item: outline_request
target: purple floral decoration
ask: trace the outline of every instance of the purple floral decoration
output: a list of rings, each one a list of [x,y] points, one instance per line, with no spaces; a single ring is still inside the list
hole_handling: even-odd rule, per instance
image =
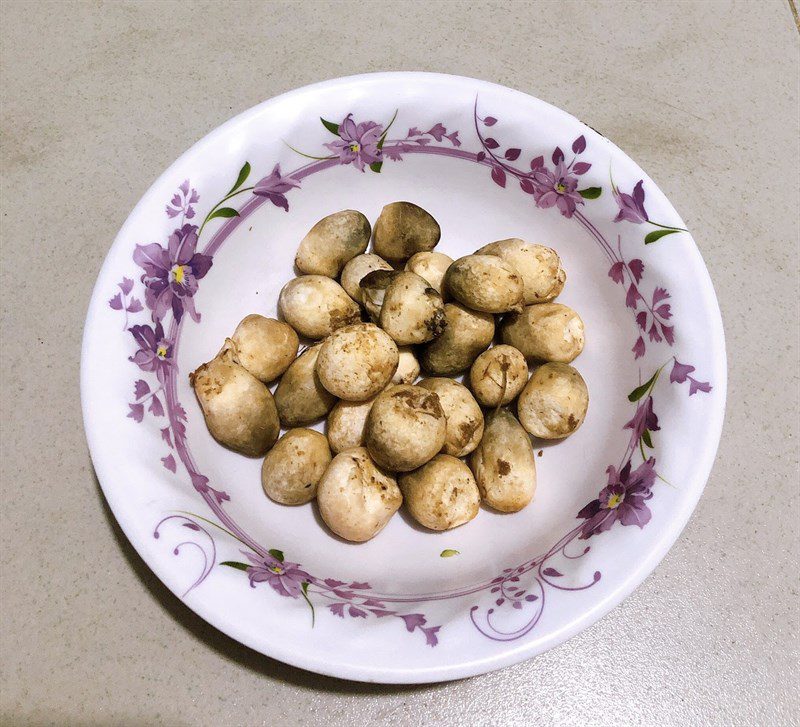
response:
[[[416,127],[410,128],[405,138],[396,140],[384,146],[383,151],[384,158],[394,161],[401,161],[404,155],[417,149],[428,146],[433,142],[442,143],[446,139],[453,148],[461,147],[458,131],[450,131],[439,121],[426,131],[422,131]]]
[[[455,147],[461,147],[461,142],[458,137],[460,132],[456,131],[448,132],[447,128],[442,123],[437,122],[432,128],[422,134],[432,137],[435,141],[440,143],[446,138]],[[421,134],[415,129],[409,131],[409,136],[412,136],[411,131],[417,131],[418,136]]]
[[[134,261],[145,271],[140,280],[145,284],[145,300],[147,307],[151,310],[154,321],[162,320],[170,308],[177,322],[181,320],[184,310],[188,311],[193,320],[200,321],[200,316],[195,309],[193,298],[198,289],[198,281],[204,277],[213,264],[211,256],[195,252],[198,240],[197,226],[185,224],[170,235],[166,249],[157,243],[145,245],[137,245],[133,254]]]
[[[191,206],[197,203],[200,198],[196,190],[190,187],[188,178],[179,186],[178,191],[172,198],[170,202],[165,208],[166,213],[170,218],[174,218],[181,214],[184,219],[192,219],[195,215],[195,209]]]
[[[184,224],[169,236],[166,248],[156,244],[135,246],[133,258],[145,270],[140,279],[144,283],[145,303],[155,324],[127,326],[127,315],[145,310],[136,297],[129,297],[135,284],[131,278],[124,278],[119,285],[120,292],[108,302],[111,309],[126,311],[126,325],[138,347],[129,360],[137,365],[141,371],[155,376],[158,384],[154,390],[144,378],[134,383],[134,399],[130,403],[128,416],[137,422],[142,422],[146,411],[154,417],[167,417],[166,425],[160,428],[161,439],[171,450],[184,444],[186,412],[178,402],[170,403],[167,384],[174,369],[174,342],[164,329],[163,320],[171,310],[176,324],[187,309],[193,319],[200,320],[191,299],[198,289],[197,281],[206,275],[212,264],[211,257],[196,252],[198,233],[196,225]],[[167,217],[174,218],[183,213],[183,219],[193,217],[196,213],[191,205],[199,201],[199,196],[186,179],[180,186],[167,208]],[[192,480],[198,477],[197,491],[213,493],[216,498],[224,498],[228,496],[207,486],[207,478],[193,473]],[[168,471],[177,473],[177,460],[170,452],[159,460]],[[167,403],[162,403],[162,395]]]
[[[276,164],[271,173],[257,182],[253,189],[253,194],[257,196],[265,197],[275,205],[282,208],[288,212],[289,208],[288,200],[285,195],[290,189],[300,187],[300,183],[289,176],[285,177],[281,175],[280,165]]]
[[[372,121],[367,121],[356,124],[353,120],[353,114],[348,114],[338,127],[337,132],[340,139],[323,145],[333,152],[339,159],[341,164],[353,164],[359,171],[364,172],[366,166],[383,161],[380,143],[383,132],[382,126]]]
[[[408,132],[404,141],[409,144],[415,144],[419,146],[423,146],[429,144],[432,140],[441,143],[446,138],[453,147],[460,147],[461,143],[458,131],[449,131],[441,122],[437,122],[434,126],[424,132],[413,126]]]
[[[439,121],[425,132],[414,126],[409,130],[405,138],[387,141],[386,137],[397,116],[397,111],[385,127],[374,121],[355,122],[351,113],[339,124],[320,119],[325,128],[337,137],[336,141],[326,143],[322,146],[335,153],[330,157],[316,157],[290,148],[308,158],[321,161],[337,158],[342,165],[351,164],[364,173],[367,167],[374,172],[381,172],[383,160],[401,161],[404,154],[436,142],[443,143],[446,139],[453,148],[461,146],[458,131],[450,131]]]
[[[657,417],[653,410],[653,397],[648,395],[637,409],[632,419],[624,425],[623,429],[631,429],[631,447],[635,448],[646,432],[660,431]]]
[[[146,325],[134,325],[129,329],[139,348],[129,360],[136,364],[141,370],[150,373],[155,373],[160,385],[156,390],[151,391],[150,386],[144,379],[137,380],[134,385],[134,402],[128,404],[130,409],[128,416],[138,422],[142,422],[144,415],[144,405],[149,401],[148,411],[156,417],[164,416],[164,408],[158,394],[163,388],[168,370],[175,364],[172,360],[172,344],[165,339],[163,328],[160,322],[153,327]]]
[[[695,367],[687,364],[680,363],[677,359],[673,358],[674,363],[670,376],[670,382],[681,384],[688,380],[690,385],[689,392],[689,397],[700,391],[708,394],[712,389],[711,383],[705,381],[700,381],[689,375],[695,371]]]
[[[607,467],[608,483],[598,496],[578,513],[578,517],[586,520],[581,529],[579,538],[584,539],[608,530],[618,521],[624,526],[633,525],[643,528],[651,519],[651,512],[646,503],[652,496],[651,489],[656,479],[655,460],[652,456],[632,471],[631,461],[627,462],[619,472],[612,466]]]
[[[636,323],[641,332],[632,349],[635,360],[645,355],[646,347],[645,336],[652,342],[658,343],[664,340],[672,347],[675,339],[674,327],[667,322],[672,318],[671,306],[667,301],[671,296],[663,287],[656,287],[648,301],[640,290],[639,285],[644,274],[645,266],[641,259],[636,258],[629,261],[624,260],[621,250],[621,243],[618,239],[619,259],[613,263],[607,275],[616,283],[627,287],[626,292],[626,306],[633,310]]]
[[[584,204],[584,199],[596,199],[602,191],[599,187],[579,189],[579,177],[590,170],[591,163],[578,160],[578,156],[586,149],[586,138],[582,134],[574,140],[571,146],[573,157],[567,164],[565,154],[559,146],[551,154],[553,169],[545,165],[544,156],[538,156],[530,160],[530,173],[512,164],[521,156],[521,148],[509,147],[502,151],[500,142],[493,137],[482,135],[480,124],[491,127],[498,123],[497,118],[489,116],[482,119],[477,114],[477,99],[474,114],[475,131],[483,148],[476,156],[478,163],[486,163],[490,166],[492,180],[501,187],[505,188],[509,174],[517,179],[523,192],[532,195],[537,206],[543,209],[556,207],[564,217],[570,218],[575,214],[578,207]]]
[[[172,343],[165,338],[162,324],[159,320],[154,327],[147,325],[134,325],[129,329],[139,347],[135,354],[128,359],[134,363],[143,371],[156,373],[157,377],[162,384],[165,380],[168,369],[175,364],[172,360]]]
[[[131,295],[134,284],[133,280],[124,276],[122,280],[118,285],[121,292],[115,294],[108,302],[109,305],[112,310],[124,310],[126,314],[125,317],[124,329],[128,328],[128,314],[140,312],[143,308],[141,301],[137,298]]]
[[[584,204],[583,199],[578,191],[579,179],[572,172],[574,166],[584,165],[579,168],[587,172],[590,165],[583,163],[575,164],[574,160],[569,165],[565,165],[565,158],[561,149],[557,147],[553,153],[552,157],[555,168],[551,170],[544,166],[543,157],[538,157],[532,162],[533,192],[535,203],[541,208],[545,209],[556,205],[563,216],[570,218],[574,213],[577,206]],[[585,148],[585,141],[582,136],[572,146]]]
[[[612,188],[612,194],[614,199],[619,207],[619,211],[613,222],[618,222],[625,220],[638,224],[644,223],[649,220],[647,213],[644,206],[645,193],[643,187],[643,180],[640,180],[635,186],[632,194],[620,192],[614,185]]]
[[[660,229],[647,233],[644,239],[645,244],[650,244],[667,235],[688,231],[684,228],[674,227],[660,224],[651,220],[644,205],[646,196],[643,186],[643,180],[638,181],[630,194],[621,191],[617,188],[612,179],[611,184],[613,197],[618,206],[619,211],[613,222],[627,221],[636,224],[643,224],[647,223]]]
[[[165,517],[154,528],[153,537],[158,540],[164,535],[167,528],[166,523],[176,527],[170,528],[180,541],[172,547],[173,556],[179,556],[184,549],[192,548],[200,553],[203,559],[203,566],[197,578],[189,586],[182,595],[183,598],[206,579],[216,563],[216,546],[213,538],[207,529],[185,515],[172,514]],[[174,466],[174,459],[171,454],[167,459],[172,460]],[[183,529],[187,530],[193,534],[186,533]]]
[[[331,578],[320,579],[303,570],[299,564],[285,561],[283,551],[272,549],[264,553],[252,553],[244,550],[240,551],[250,563],[225,561],[221,564],[245,572],[248,576],[251,587],[259,583],[266,583],[279,595],[296,599],[302,597],[311,608],[313,621],[315,610],[310,596],[322,598],[331,614],[340,618],[395,617],[402,620],[408,632],[420,631],[425,637],[426,643],[432,647],[438,644],[437,634],[441,627],[428,625],[427,617],[420,613],[405,614],[388,608],[383,598],[371,595],[371,585],[365,582],[353,582],[349,583]]]
[[[388,608],[383,598],[363,592],[372,590],[368,583],[353,582],[348,585],[341,581],[330,578],[322,580],[314,578],[311,583],[315,586],[308,591],[334,602],[326,604],[329,611],[337,617],[366,618],[370,615],[378,618],[393,617],[403,620],[407,632],[420,631],[425,637],[427,646],[435,647],[438,643],[438,633],[441,627],[428,625],[427,617],[420,613],[404,614]]]
[[[246,572],[249,578],[251,587],[255,588],[256,583],[265,582],[281,596],[296,598],[300,597],[303,591],[303,583],[307,584],[311,578],[310,574],[301,569],[300,564],[282,561],[282,553],[278,552],[281,556],[281,560],[271,553],[263,557],[258,556],[245,551],[241,551],[248,559],[252,565],[247,568]]]

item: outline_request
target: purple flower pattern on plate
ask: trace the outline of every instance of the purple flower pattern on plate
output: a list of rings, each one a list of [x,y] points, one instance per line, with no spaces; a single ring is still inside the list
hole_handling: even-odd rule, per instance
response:
[[[613,221],[618,222],[625,220],[638,224],[640,224],[648,221],[648,216],[644,206],[645,193],[643,187],[643,180],[639,180],[633,190],[632,194],[622,193],[615,187],[611,188],[614,199],[619,207],[619,212]]]
[[[196,550],[202,555],[203,561],[202,569],[195,581],[183,592],[182,597],[184,597],[206,579],[215,565],[216,559],[216,546],[213,538],[206,528],[198,524],[194,519],[181,514],[167,516],[161,519],[154,529],[153,536],[156,540],[161,538],[167,528],[167,524],[185,529],[197,535],[192,536],[184,531],[178,531],[182,540],[172,548],[173,555],[179,556],[184,548],[191,548]]]
[[[673,359],[674,361],[672,370],[670,376],[670,382],[681,384],[689,380],[689,397],[698,392],[709,393],[712,389],[711,383],[705,381],[701,381],[689,375],[695,371],[695,367],[687,364],[680,363],[677,359]]]
[[[163,388],[169,368],[174,365],[172,358],[172,344],[165,339],[162,325],[159,321],[154,327],[147,325],[134,325],[129,329],[139,348],[129,359],[143,371],[149,373],[155,373],[159,384],[158,388],[151,391],[149,384],[141,378],[134,383],[134,401],[128,404],[130,410],[127,416],[140,423],[144,417],[144,406],[149,402],[148,411],[155,417],[164,417],[164,409],[159,394]],[[162,460],[167,468],[175,472],[175,467]]]
[[[124,310],[126,314],[123,329],[127,329],[128,325],[128,313],[137,313],[143,310],[142,302],[137,298],[131,295],[135,281],[124,276],[122,280],[118,285],[121,292],[116,293],[108,302],[111,310]]]
[[[251,587],[255,588],[256,584],[265,582],[280,595],[293,598],[297,598],[301,595],[304,583],[308,583],[311,576],[301,568],[299,564],[284,561],[282,553],[278,551],[269,552],[264,556],[258,556],[248,552],[242,551],[251,564],[246,570]]]
[[[190,187],[188,178],[179,186],[178,191],[174,194],[169,203],[165,208],[166,213],[169,218],[174,218],[182,214],[182,220],[191,219],[195,216],[195,210],[193,206],[200,200],[199,196],[196,190]]]
[[[615,282],[626,288],[625,303],[632,310],[640,334],[631,349],[636,359],[643,357],[646,350],[646,339],[657,344],[663,340],[671,347],[674,343],[675,338],[674,327],[669,322],[672,317],[671,306],[667,301],[672,297],[664,287],[655,287],[648,300],[639,288],[645,269],[643,261],[637,257],[628,261],[622,256],[621,239],[618,238],[617,253],[607,275]]]
[[[140,280],[145,284],[145,300],[147,307],[151,310],[154,321],[161,321],[170,309],[178,324],[186,310],[195,321],[201,320],[195,308],[193,298],[198,289],[198,281],[204,277],[212,265],[212,257],[196,252],[198,237],[196,225],[185,224],[170,234],[167,247],[163,247],[157,243],[145,245],[137,245],[133,255],[134,261],[145,271]]]
[[[381,597],[372,595],[370,584],[365,582],[345,582],[331,578],[320,579],[303,570],[299,564],[286,562],[281,551],[272,548],[264,555],[255,555],[246,551],[241,551],[251,564],[234,561],[224,561],[222,565],[245,571],[252,587],[264,582],[271,586],[279,595],[296,599],[302,597],[312,611],[312,624],[315,617],[315,608],[309,596],[319,597],[332,615],[341,618],[366,619],[369,615],[377,618],[394,617],[402,620],[408,632],[418,631],[424,636],[427,645],[435,647],[438,643],[437,633],[441,627],[428,625],[427,617],[420,613],[403,613],[389,608]]]
[[[494,127],[499,121],[494,117],[480,118],[476,102],[474,112],[474,127],[482,149],[476,156],[476,161],[490,165],[492,180],[501,187],[505,187],[509,176],[517,179],[522,191],[533,196],[535,204],[542,209],[556,207],[563,216],[569,218],[574,216],[578,207],[584,204],[584,199],[596,199],[601,193],[600,188],[590,187],[579,189],[580,183],[579,177],[591,170],[591,163],[579,159],[579,155],[586,150],[586,140],[582,134],[571,143],[572,158],[568,163],[563,150],[557,146],[550,156],[553,166],[548,168],[543,155],[531,157],[529,172],[514,164],[523,154],[519,147],[509,146],[502,151],[503,146],[496,138],[484,135],[480,125]]]
[[[592,501],[579,511],[578,517],[586,519],[586,523],[581,527],[580,538],[585,539],[610,529],[617,520],[623,525],[636,525],[641,528],[651,520],[651,512],[646,503],[652,496],[651,489],[655,482],[655,459],[651,457],[631,471],[632,465],[629,460],[618,473],[613,465],[607,468],[608,482],[605,488],[599,492],[598,498]]]
[[[539,165],[533,169],[532,175],[535,182],[533,189],[534,199],[538,207],[545,209],[555,205],[564,217],[572,217],[578,205],[583,205],[583,199],[578,191],[579,179],[573,173],[571,167],[575,164],[565,165],[564,155],[560,148],[556,148],[553,154],[555,168],[551,170],[545,167],[541,158],[536,158]]]
[[[134,325],[129,329],[139,348],[133,356],[128,358],[143,371],[148,372],[155,372],[160,382],[164,382],[168,368],[175,364],[172,360],[172,343],[165,338],[162,324],[159,320],[154,327],[149,325]]]
[[[335,156],[339,158],[341,164],[351,164],[361,172],[365,172],[365,167],[382,161],[382,152],[380,144],[383,131],[383,127],[374,121],[354,122],[352,114],[348,114],[338,126],[336,132],[339,137],[336,141],[325,143],[325,147],[333,152]]]
[[[586,201],[601,196],[601,187],[581,187],[580,179],[592,166],[580,157],[587,148],[583,134],[572,142],[569,162],[559,146],[550,154],[551,168],[541,155],[530,158],[530,172],[515,165],[523,151],[482,133],[479,127],[492,128],[500,123],[494,116],[478,117],[477,100],[473,115],[480,149],[474,153],[462,150],[459,134],[436,122],[426,132],[412,126],[404,138],[391,140],[386,136],[397,115],[384,127],[375,121],[356,121],[350,113],[338,124],[322,120],[323,125],[339,139],[322,144],[335,155],[311,158],[311,162],[284,176],[278,164],[252,187],[242,187],[252,170],[246,161],[230,191],[209,211],[199,228],[184,221],[194,218],[199,196],[186,179],[165,208],[169,219],[181,216],[181,226],[170,234],[165,244],[136,245],[134,260],[143,270],[144,300],[154,325],[138,324],[128,327],[127,316],[145,310],[133,294],[134,280],[125,277],[109,303],[111,309],[125,312],[126,324],[138,348],[129,360],[157,381],[154,388],[145,378],[136,380],[128,417],[143,422],[145,409],[154,417],[166,417],[166,426],[160,428],[161,438],[170,451],[160,460],[166,469],[177,473],[176,453],[192,484],[219,521],[214,523],[198,515],[168,515],[153,531],[157,539],[165,522],[177,523],[204,541],[186,540],[174,548],[175,556],[191,545],[204,553],[203,570],[184,596],[208,578],[217,557],[213,537],[197,520],[217,526],[248,549],[242,551],[248,562],[226,561],[222,564],[244,571],[252,587],[265,583],[279,596],[305,600],[314,612],[311,598],[321,601],[332,616],[355,619],[394,617],[401,621],[408,632],[420,632],[429,646],[436,646],[441,626],[431,626],[423,613],[395,610],[393,603],[424,602],[484,593],[492,600],[489,608],[473,605],[468,613],[477,630],[496,641],[518,639],[534,628],[542,614],[546,589],[573,591],[591,587],[602,578],[598,571],[587,585],[566,585],[559,561],[568,562],[589,553],[589,544],[577,553],[567,552],[570,545],[609,530],[614,524],[643,526],[653,517],[648,505],[657,475],[655,458],[645,450],[654,448],[652,433],[661,431],[654,408],[653,392],[666,363],[627,397],[637,407],[624,428],[632,433],[621,465],[607,467],[607,481],[600,494],[577,513],[581,522],[545,553],[515,567],[504,569],[501,575],[480,586],[443,595],[412,598],[375,593],[369,584],[313,576],[298,563],[286,561],[281,551],[263,547],[242,530],[223,507],[230,496],[210,486],[208,478],[198,472],[186,440],[186,413],[177,398],[175,357],[185,311],[194,322],[201,320],[192,301],[213,262],[213,256],[236,225],[265,201],[289,211],[288,192],[299,187],[301,178],[329,167],[331,162],[380,173],[384,160],[400,161],[408,153],[431,153],[463,159],[489,168],[493,183],[505,188],[509,177],[516,178],[523,192],[530,195],[541,210],[554,207],[566,218],[573,218],[593,237],[611,262],[609,277],[626,288],[625,303],[633,312],[640,334],[632,351],[637,359],[645,354],[645,336],[652,344],[675,343],[668,292],[659,286],[646,298],[639,288],[646,268],[642,259],[624,260],[619,240],[616,251],[581,211]],[[644,189],[641,180],[629,195],[611,186],[619,211],[614,221],[650,222],[646,210]],[[695,367],[672,358],[670,384],[689,383],[689,395],[711,392],[711,383],[694,378]],[[495,622],[504,608],[531,613],[523,626],[509,633]],[[208,222],[220,218],[222,223],[201,252],[197,252],[198,240]],[[239,209],[222,206],[233,197],[251,192],[247,203]],[[640,455],[641,463],[634,468],[633,457]],[[163,328],[170,313],[169,330]]]
[[[611,184],[613,197],[618,206],[619,211],[613,222],[627,221],[636,224],[643,224],[647,223],[660,229],[647,233],[644,239],[644,244],[650,244],[667,235],[688,231],[684,228],[662,225],[651,220],[645,207],[645,191],[643,185],[643,180],[639,180],[634,186],[631,193],[625,193],[617,188],[612,179]]]
[[[253,194],[257,196],[265,197],[275,205],[282,208],[288,212],[289,208],[288,201],[285,195],[289,191],[300,186],[299,182],[290,177],[284,177],[281,173],[279,164],[276,164],[271,173],[257,182],[253,189]]]

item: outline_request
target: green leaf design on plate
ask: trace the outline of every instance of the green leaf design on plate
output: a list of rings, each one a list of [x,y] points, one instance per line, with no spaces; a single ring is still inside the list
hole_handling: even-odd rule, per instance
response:
[[[311,610],[312,618],[312,629],[315,624],[315,609],[308,596],[308,592],[309,582],[305,581],[301,583],[302,595]]]
[[[655,242],[661,238],[667,235],[674,234],[680,230],[666,229],[664,230],[656,230],[649,233],[645,236],[644,240],[645,244],[650,244]]]
[[[460,551],[453,549],[444,549],[440,554],[440,558],[447,558],[455,556],[460,554]]]
[[[284,554],[281,550],[275,549],[271,549],[267,552],[280,562],[284,562]]]
[[[650,448],[654,448],[651,437],[651,433],[646,428],[642,434],[642,439],[645,445]]]
[[[222,218],[230,218],[239,216],[238,211],[232,208],[228,207],[223,207],[218,209],[208,216],[206,222],[218,217]]]
[[[648,381],[633,390],[628,396],[629,402],[636,402],[644,396],[654,382],[660,372],[660,368]]]
[[[326,120],[320,116],[320,121],[322,122],[323,126],[333,134],[339,137],[339,124],[334,123]]]
[[[246,564],[241,562],[231,561],[225,561],[220,563],[220,565],[228,566],[229,567],[240,570],[245,571],[250,567]]]
[[[389,130],[393,124],[399,111],[396,109],[392,118],[380,138],[377,145],[378,150],[382,149]],[[369,165],[369,168],[376,173],[380,173],[382,168],[383,162],[374,162]]]
[[[251,169],[249,162],[245,162],[240,171],[235,183],[226,196],[230,195],[240,187],[248,177],[250,173]]]
[[[578,190],[578,193],[585,199],[596,199],[601,196],[602,191],[602,187],[590,187],[582,190]]]

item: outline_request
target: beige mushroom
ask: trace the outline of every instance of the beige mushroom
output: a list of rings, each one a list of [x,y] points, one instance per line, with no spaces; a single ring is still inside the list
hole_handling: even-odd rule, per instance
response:
[[[354,210],[344,210],[327,216],[316,223],[301,241],[295,259],[295,264],[300,271],[306,274],[322,275],[332,278],[337,277],[346,263],[367,249],[371,233],[371,228],[368,220],[362,213]]]
[[[297,428],[288,430],[277,442],[267,454],[262,465],[262,486],[266,495],[277,502],[288,505],[299,505],[310,501],[316,496],[317,484],[331,461],[331,454],[326,437],[315,430]]]
[[[404,261],[419,251],[431,251],[439,241],[441,233],[438,223],[428,212],[413,203],[400,201],[385,205],[374,227],[373,244],[375,253],[389,261]]]
[[[414,254],[405,264],[405,270],[411,272],[415,273],[425,280],[442,295],[444,294],[443,285],[444,276],[449,266],[453,263],[453,259],[441,252],[432,252],[422,251]]]
[[[446,324],[444,306],[441,295],[422,278],[414,273],[408,272],[397,272],[391,279],[385,293],[381,307],[379,320],[382,328],[400,345],[420,344],[432,340],[441,334]]]
[[[399,347],[399,361],[397,369],[390,383],[399,384],[413,384],[420,374],[420,365],[411,347]]]
[[[530,434],[543,439],[561,439],[573,433],[583,424],[588,407],[589,395],[585,381],[577,370],[568,364],[554,362],[545,364],[536,369],[520,395],[518,406],[518,413],[521,424]]]
[[[387,262],[375,254],[366,253],[357,256],[345,264],[341,274],[341,285],[350,297],[360,304],[363,304],[361,289],[359,285],[362,279],[368,274],[376,270],[392,270],[392,266]]]
[[[470,367],[478,355],[490,345],[494,336],[495,328],[494,318],[491,314],[473,311],[457,303],[447,303],[444,307],[446,326],[443,333],[420,350],[419,359],[422,366],[428,372],[438,375],[454,375],[466,370]]]
[[[370,539],[383,529],[402,503],[402,495],[393,477],[376,466],[366,449],[361,447],[347,450],[334,457],[318,484],[317,499],[321,517],[329,528],[340,537],[353,542],[363,542]]]
[[[235,362],[232,343],[229,338],[222,350],[213,360],[202,365],[188,376],[202,410],[209,432],[221,444],[247,456],[263,456],[277,440],[280,428],[275,400],[266,386],[242,366]]]
[[[446,433],[444,446],[442,451],[446,454],[458,457],[466,456],[477,447],[483,434],[484,418],[479,405],[468,389],[462,384],[450,378],[435,377],[421,380],[418,385],[437,394],[446,419]]]
[[[322,339],[338,328],[360,322],[360,310],[358,306],[337,282],[328,277],[317,275],[305,275],[292,280],[282,288],[279,298],[279,310],[288,324],[301,335],[311,339]]]
[[[524,292],[523,281],[519,273],[501,258],[490,255],[470,255],[458,259],[448,268],[444,280],[445,289],[452,297],[470,309],[490,313],[502,313],[521,310]]]
[[[437,395],[419,386],[407,385],[394,385],[377,396],[368,415],[366,429],[366,445],[372,457],[379,466],[395,472],[412,470],[427,462],[441,450],[446,438],[446,419]]]
[[[295,331],[286,323],[254,314],[245,317],[239,324],[231,337],[234,345],[233,352],[237,362],[264,383],[269,383],[283,374],[296,357],[300,341]]]
[[[275,400],[281,424],[286,428],[303,426],[326,416],[338,399],[326,390],[320,381],[316,371],[316,365],[321,346],[319,344],[306,350],[295,360],[282,377],[275,392]]]
[[[389,383],[398,366],[399,354],[396,344],[389,335],[372,323],[360,323],[338,329],[321,343],[316,369],[321,383],[329,392],[342,399],[350,401],[363,401],[374,396]]]
[[[583,321],[575,311],[564,305],[556,303],[545,303],[525,307],[521,313],[511,315],[502,320],[501,333],[503,342],[520,350],[529,361],[549,361],[570,363],[582,352],[585,342]]]
[[[327,435],[330,447],[334,452],[338,453],[354,447],[365,446],[365,434],[367,418],[371,409],[375,397],[368,400],[359,402],[342,401],[337,402],[328,416],[327,423]]]
[[[518,238],[512,238],[491,243],[477,250],[476,254],[497,256],[505,261],[521,275],[524,285],[524,301],[525,305],[552,301],[560,294],[566,281],[566,274],[562,266],[560,257],[556,251],[543,245],[528,243]]]
[[[479,512],[480,496],[479,491],[472,473],[467,465],[455,457],[445,454],[440,454],[413,472],[402,474],[399,478],[399,484],[408,511],[417,522],[427,528],[438,531],[453,529],[472,520]]]
[[[514,400],[526,384],[528,377],[528,365],[522,353],[514,347],[503,344],[494,346],[478,356],[471,368],[469,378],[470,386],[475,397],[482,406],[491,407],[506,405]]]
[[[501,409],[487,415],[483,439],[470,457],[470,464],[483,500],[490,506],[502,512],[517,512],[530,503],[536,489],[536,475],[534,453],[529,436],[512,414],[506,410]]]

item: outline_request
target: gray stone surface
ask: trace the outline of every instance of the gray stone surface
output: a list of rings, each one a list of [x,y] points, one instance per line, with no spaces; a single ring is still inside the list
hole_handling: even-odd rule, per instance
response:
[[[0,721],[5,724],[519,725],[524,724],[798,724],[798,279],[799,35],[787,2],[372,2],[43,2],[4,0],[2,11],[2,430]],[[93,282],[115,233],[150,182],[189,145],[229,117],[282,91],[325,78],[367,71],[421,69],[475,76],[530,92],[583,118],[625,149],[657,180],[694,232],[717,288],[726,328],[730,369],[728,411],[718,461],[693,519],[664,562],[626,602],[584,633],[543,656],[494,674],[450,684],[403,688],[351,684],[295,670],[251,652],[204,624],[156,581],[121,535],[99,493],[83,435],[78,396],[78,369],[83,321]]]

